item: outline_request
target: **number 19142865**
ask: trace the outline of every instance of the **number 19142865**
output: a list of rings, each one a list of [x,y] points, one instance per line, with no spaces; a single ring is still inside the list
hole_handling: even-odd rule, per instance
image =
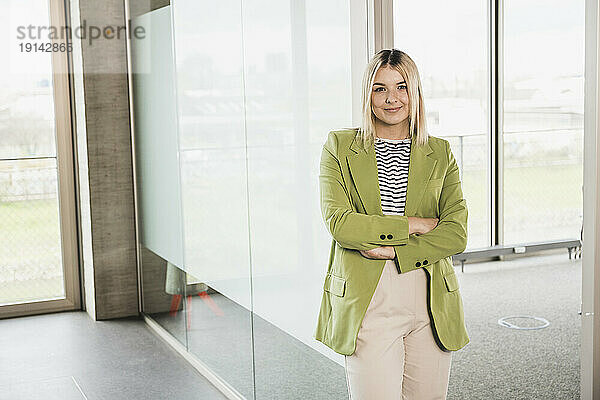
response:
[[[72,43],[54,43],[50,42],[36,43],[27,42],[23,43],[19,43],[19,48],[21,52],[66,52],[64,51],[71,52],[72,50]]]

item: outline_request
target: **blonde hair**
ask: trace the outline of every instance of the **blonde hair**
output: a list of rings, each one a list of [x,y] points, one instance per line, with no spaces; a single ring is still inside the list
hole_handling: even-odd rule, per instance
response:
[[[413,60],[405,52],[395,49],[382,49],[372,57],[365,69],[362,82],[362,122],[360,128],[357,128],[362,143],[365,148],[371,144],[375,138],[375,116],[372,110],[371,94],[374,78],[380,67],[388,66],[397,70],[402,74],[406,82],[409,101],[409,136],[415,138],[414,142],[419,146],[427,143],[429,137],[426,126],[425,110],[421,83],[417,67]]]

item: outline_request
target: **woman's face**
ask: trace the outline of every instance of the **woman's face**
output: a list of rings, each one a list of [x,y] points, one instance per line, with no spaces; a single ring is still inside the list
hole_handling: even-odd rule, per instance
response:
[[[371,94],[372,110],[376,117],[383,122],[390,125],[396,125],[406,120],[409,114],[409,103],[407,87],[405,80],[401,73],[396,69],[386,66],[379,68],[375,75]]]

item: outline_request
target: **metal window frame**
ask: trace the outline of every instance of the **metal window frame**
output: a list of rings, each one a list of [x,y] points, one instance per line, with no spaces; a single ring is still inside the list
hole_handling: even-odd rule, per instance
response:
[[[65,298],[59,299],[37,301],[0,306],[0,319],[15,317],[81,309],[83,304],[82,297],[79,240],[76,183],[73,116],[72,97],[72,62],[68,51],[57,51],[52,53],[53,94],[55,118],[55,138],[56,148],[59,214],[63,274],[65,293]],[[68,5],[67,0],[49,0],[50,24],[57,27],[66,26]],[[67,38],[59,38],[52,41],[57,44],[66,46],[71,41]]]
[[[580,389],[581,399],[600,399],[600,311],[597,315],[594,310],[600,310],[600,247],[599,243],[600,229],[600,176],[598,172],[600,165],[600,139],[599,128],[600,102],[598,97],[600,92],[600,84],[598,64],[599,60],[600,26],[600,8],[597,0],[585,0],[585,26],[584,125],[584,230],[583,240],[585,251],[582,262],[581,321],[581,334],[580,369],[581,378]]]
[[[492,0],[488,2],[489,12],[489,18],[490,58],[489,62],[490,86],[490,115],[491,119],[490,142],[490,179],[492,191],[489,196],[491,201],[490,208],[491,214],[490,227],[490,242],[492,246],[500,246],[504,245],[503,202],[503,165],[503,83],[503,39],[503,0]]]
[[[389,48],[393,48],[394,44],[393,17],[393,0],[373,0],[373,19],[374,25],[373,29],[374,39],[374,50],[372,54],[382,49]]]

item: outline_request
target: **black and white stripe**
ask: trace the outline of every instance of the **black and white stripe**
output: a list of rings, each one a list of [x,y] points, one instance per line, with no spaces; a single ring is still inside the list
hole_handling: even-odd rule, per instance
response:
[[[382,210],[384,214],[389,215],[391,214],[404,215],[409,166],[411,143],[411,138],[397,140],[375,137],[375,148],[377,163],[379,187],[381,196]]]

